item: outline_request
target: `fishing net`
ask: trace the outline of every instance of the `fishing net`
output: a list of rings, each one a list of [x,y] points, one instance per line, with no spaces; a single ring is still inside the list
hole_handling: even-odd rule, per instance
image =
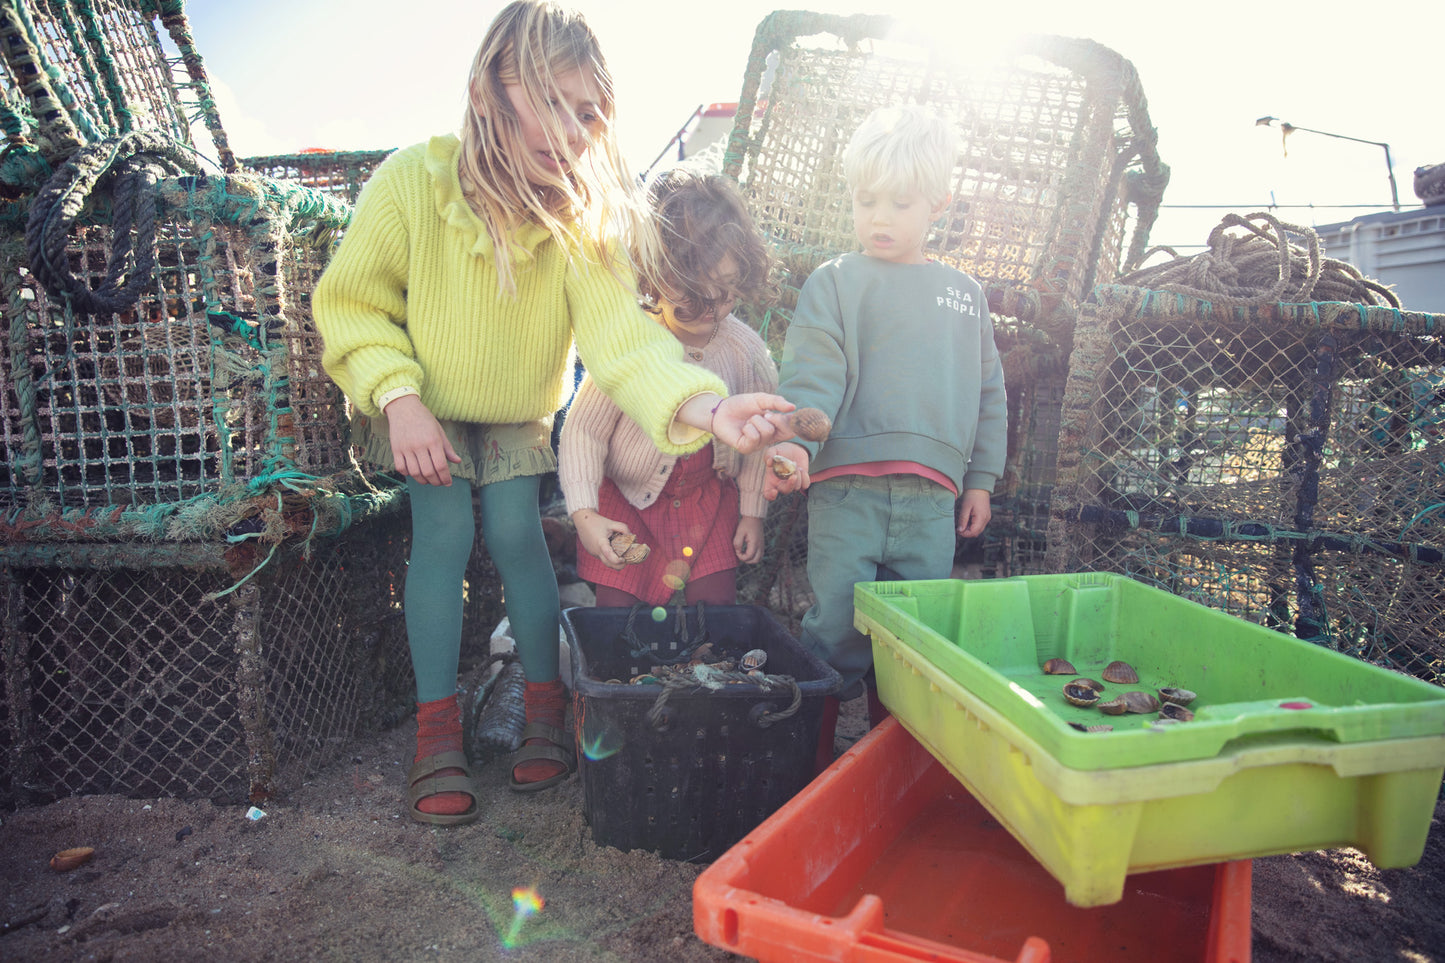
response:
[[[404,492],[394,480],[364,476],[353,462],[344,399],[320,366],[322,342],[311,320],[310,295],[351,213],[345,197],[239,169],[230,152],[180,3],[166,0],[0,1],[1,118],[10,142],[0,162],[0,428],[0,583],[3,587],[4,690],[0,690],[0,806],[86,792],[258,799],[297,784],[305,773],[335,759],[351,736],[394,722],[410,710],[413,682],[399,616],[406,541]],[[192,117],[208,129],[220,165],[204,160],[192,141]]]
[[[1440,599],[1445,595],[1440,519],[1445,500],[1445,359],[1438,315],[1402,311],[1390,292],[1346,265],[1320,257],[1312,231],[1260,215],[1226,217],[1206,252],[1126,275],[1129,284],[1099,286],[1080,314],[1066,396],[1048,546],[1050,569],[1120,571],[1207,604],[1428,680],[1445,680]],[[1279,296],[1317,297],[1326,291],[1350,301],[1279,301]]]
[[[236,574],[215,546],[190,545],[128,558],[62,555],[45,564],[0,566],[0,588],[5,592],[3,660],[6,684],[0,692],[0,806],[35,804],[74,794],[112,793],[143,797],[203,797],[226,803],[257,802],[298,786],[305,775],[340,758],[350,739],[394,725],[413,710],[414,685],[399,606],[405,564],[406,516],[397,514],[314,544],[311,553],[285,548],[258,574],[230,592]]]
[[[273,179],[299,184],[322,192],[339,196],[349,203],[355,202],[363,185],[377,167],[392,151],[386,150],[348,151],[315,149],[294,154],[247,157],[242,160],[245,167]]]

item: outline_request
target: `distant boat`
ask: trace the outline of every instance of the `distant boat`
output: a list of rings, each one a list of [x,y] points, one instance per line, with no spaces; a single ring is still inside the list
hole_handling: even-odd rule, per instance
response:
[[[721,157],[732,129],[737,107],[737,102],[717,102],[698,106],[662,149],[655,159],[642,175],[644,180],[661,166],[666,167],[711,150]],[[670,154],[672,160],[665,163]]]

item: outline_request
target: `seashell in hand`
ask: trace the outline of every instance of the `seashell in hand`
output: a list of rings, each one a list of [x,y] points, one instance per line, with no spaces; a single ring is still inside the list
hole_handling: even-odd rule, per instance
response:
[[[795,462],[781,455],[773,455],[770,461],[770,465],[773,472],[779,479],[786,479],[791,477],[797,470],[797,466]]]
[[[1077,670],[1071,663],[1064,659],[1060,658],[1051,658],[1044,663],[1042,667],[1043,672],[1047,674],[1067,674],[1072,675],[1076,674]]]
[[[1118,684],[1135,684],[1140,680],[1134,668],[1126,662],[1120,661],[1115,661],[1108,664],[1103,670],[1101,674],[1104,680]]]
[[[819,442],[825,441],[831,430],[831,421],[820,409],[805,407],[785,415],[786,426],[796,435],[808,441]]]
[[[645,560],[650,555],[650,547],[646,544],[637,542],[635,535],[625,532],[614,532],[609,538],[609,544],[625,563],[636,564]]]

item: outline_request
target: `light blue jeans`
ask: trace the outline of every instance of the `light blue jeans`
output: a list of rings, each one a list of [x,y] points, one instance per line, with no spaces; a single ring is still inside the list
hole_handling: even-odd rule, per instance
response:
[[[840,673],[845,685],[839,696],[847,700],[862,693],[861,680],[872,664],[871,641],[854,627],[853,587],[856,582],[878,580],[880,567],[886,566],[906,581],[949,577],[955,552],[955,496],[945,487],[915,474],[898,474],[878,477],[853,475],[833,477],[810,486],[808,496],[808,576],[816,601],[801,621],[801,642]]]

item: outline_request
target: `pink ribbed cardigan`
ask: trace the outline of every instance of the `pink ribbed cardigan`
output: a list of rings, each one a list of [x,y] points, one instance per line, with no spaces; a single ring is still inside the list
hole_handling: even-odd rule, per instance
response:
[[[639,510],[653,505],[678,458],[660,451],[640,428],[587,377],[583,381],[567,413],[559,442],[559,478],[569,514],[585,508],[596,509],[601,481],[610,477],[627,500]],[[705,348],[685,347],[685,358],[721,376],[731,394],[775,391],[778,383],[777,370],[762,338],[742,321],[729,314]],[[762,497],[765,466],[764,450],[745,456],[713,440],[714,464],[720,475],[738,479],[742,515],[765,518],[768,504]]]

